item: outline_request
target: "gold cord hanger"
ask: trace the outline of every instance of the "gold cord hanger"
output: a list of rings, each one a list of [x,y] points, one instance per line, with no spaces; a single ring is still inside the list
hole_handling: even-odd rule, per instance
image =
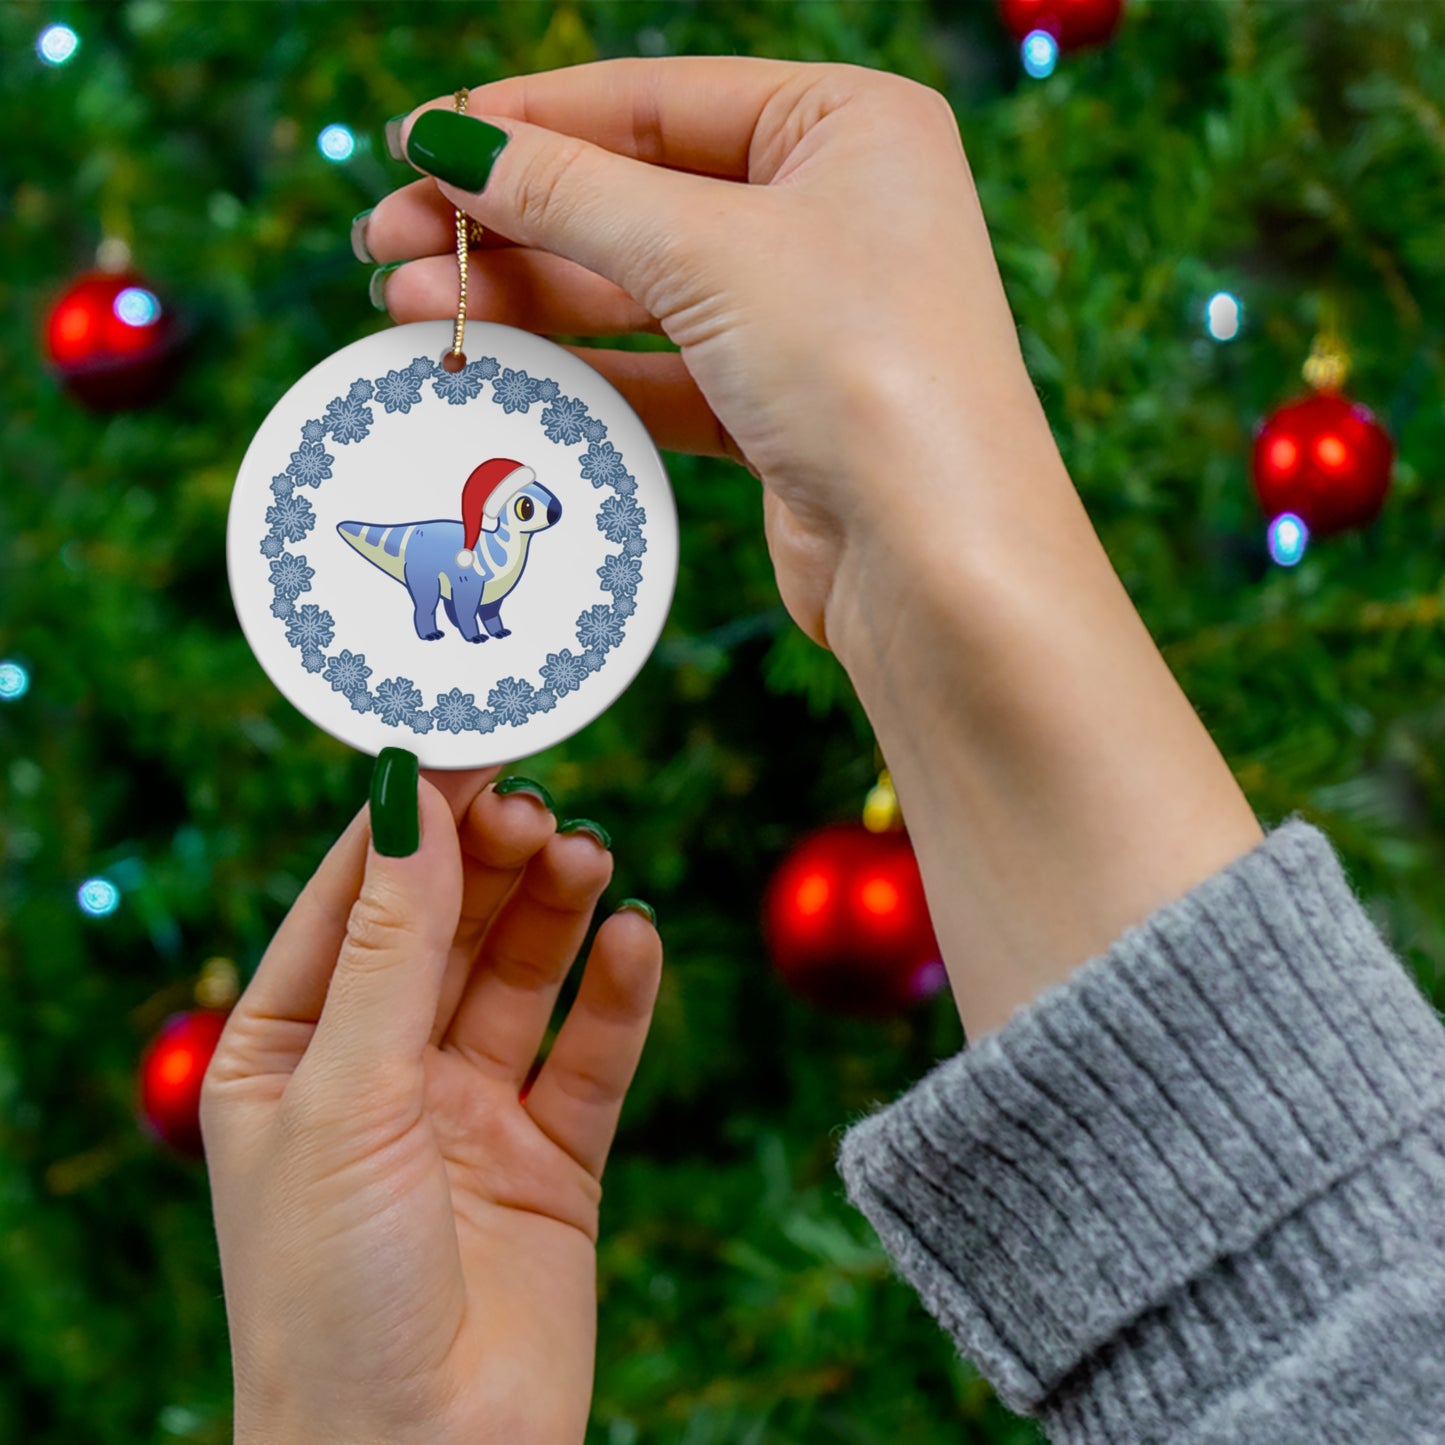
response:
[[[455,210],[456,247],[459,281],[459,293],[452,347],[442,358],[441,365],[447,373],[457,373],[467,365],[467,359],[463,349],[467,305],[468,277],[468,254],[470,245],[480,245],[484,232],[480,223],[470,218],[462,210]],[[466,114],[469,96],[469,89],[461,88],[454,93],[454,109],[460,114]]]

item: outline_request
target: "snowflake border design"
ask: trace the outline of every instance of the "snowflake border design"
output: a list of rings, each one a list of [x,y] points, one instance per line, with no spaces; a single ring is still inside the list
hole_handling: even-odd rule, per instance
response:
[[[560,697],[580,689],[624,638],[626,621],[635,611],[648,513],[632,499],[637,485],[602,421],[591,416],[582,400],[564,395],[555,380],[503,367],[495,357],[480,357],[452,378],[428,357],[419,357],[380,378],[360,377],[326,405],[323,419],[305,421],[285,472],[274,478],[259,553],[270,572],[273,597],[270,610],[308,673],[319,673],[360,712],[374,715],[387,726],[421,735],[433,731],[491,733],[499,727],[521,726],[533,715],[552,711]],[[298,487],[318,488],[333,475],[324,443],[342,446],[365,443],[375,420],[374,405],[405,414],[426,403],[429,394],[448,407],[491,402],[510,414],[540,407],[540,426],[548,442],[581,450],[581,476],[605,493],[594,519],[598,530],[622,550],[598,569],[602,593],[612,600],[586,608],[573,630],[580,656],[565,647],[549,654],[536,680],[506,676],[488,689],[485,707],[455,686],[429,703],[408,677],[384,677],[371,686],[364,656],[343,648],[327,657],[334,633],[333,616],[316,602],[301,603],[314,575],[305,555],[284,550],[286,543],[301,543],[316,521],[309,503],[295,494]]]

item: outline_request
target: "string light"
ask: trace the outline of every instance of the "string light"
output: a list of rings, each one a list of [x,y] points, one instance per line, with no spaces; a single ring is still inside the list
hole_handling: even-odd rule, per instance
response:
[[[79,47],[79,38],[74,30],[63,24],[56,24],[48,27],[41,33],[36,43],[37,54],[45,64],[55,67],[62,66],[72,59]]]
[[[127,287],[118,294],[113,304],[114,315],[127,326],[142,327],[153,325],[161,316],[161,306],[157,297],[149,290],[139,287]]]
[[[1268,548],[1272,560],[1279,565],[1289,567],[1296,565],[1303,558],[1309,538],[1308,528],[1302,519],[1294,513],[1285,512],[1273,519],[1268,530]]]
[[[334,163],[341,163],[351,158],[356,148],[356,141],[353,132],[345,125],[333,124],[325,127],[318,136],[317,145],[322,155],[328,160]]]
[[[25,695],[29,688],[30,678],[24,666],[12,660],[0,661],[0,701],[8,702],[17,700]]]
[[[1243,307],[1236,297],[1226,291],[1220,291],[1210,298],[1205,309],[1205,323],[1207,332],[1214,340],[1222,342],[1233,340],[1239,333],[1243,320]]]
[[[106,917],[113,913],[120,904],[120,892],[114,883],[104,877],[95,877],[84,881],[77,893],[77,899],[81,910],[91,917]]]
[[[1059,46],[1055,37],[1046,30],[1038,29],[1029,33],[1021,44],[1021,56],[1023,67],[1028,75],[1036,79],[1047,78],[1055,71],[1059,55]]]

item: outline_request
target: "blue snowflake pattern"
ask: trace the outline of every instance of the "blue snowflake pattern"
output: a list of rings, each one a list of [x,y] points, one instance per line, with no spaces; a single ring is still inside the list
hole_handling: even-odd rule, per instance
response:
[[[582,429],[583,438],[590,443],[602,442],[607,435],[608,429],[606,425],[598,419],[589,417],[584,423]]]
[[[604,663],[604,654],[598,650],[589,649],[582,655],[582,660],[589,673],[599,671]]]
[[[589,444],[587,453],[581,460],[581,475],[596,487],[615,485],[618,479],[627,474],[621,455],[611,442]]]
[[[313,419],[304,423],[301,432],[302,438],[309,442],[321,442],[326,434],[326,429],[322,421]]]
[[[423,381],[433,376],[438,370],[437,364],[429,357],[421,356],[414,359],[407,369],[414,376]]]
[[[322,611],[316,604],[307,604],[302,606],[287,624],[287,638],[291,645],[309,650],[329,646],[334,636],[334,620],[329,611]]]
[[[585,677],[587,670],[581,659],[573,655],[569,649],[564,649],[559,652],[547,654],[547,662],[541,669],[541,675],[554,693],[564,695],[578,689]]]
[[[525,370],[517,371],[506,367],[492,383],[494,394],[493,401],[502,406],[505,413],[521,412],[525,414],[531,405],[538,400],[537,389],[538,384]]]
[[[294,601],[285,597],[276,597],[271,604],[270,610],[275,617],[284,621],[293,616],[295,611]]]
[[[557,383],[553,379],[538,379],[535,384],[538,401],[550,403],[559,397],[560,389]]]
[[[570,446],[581,440],[587,415],[585,404],[574,398],[559,395],[543,413],[541,419],[544,432],[549,440]]]
[[[294,495],[268,508],[264,518],[271,526],[274,533],[288,541],[299,542],[315,527],[316,518],[308,499]]]
[[[338,655],[328,659],[328,665],[324,676],[331,684],[333,690],[349,694],[354,691],[366,689],[366,680],[372,673],[372,669],[365,665],[365,654],[355,654],[344,648]]]
[[[294,478],[287,474],[281,474],[274,477],[270,485],[270,489],[277,500],[282,501],[294,494],[296,484]]]
[[[382,680],[376,688],[375,710],[382,721],[390,725],[400,725],[422,706],[423,698],[421,693],[407,677]]]
[[[480,363],[473,363],[452,374],[439,368],[432,383],[434,393],[450,405],[462,405],[476,397],[481,391],[484,379],[480,374]]]
[[[287,470],[302,485],[315,487],[332,476],[331,465],[335,458],[326,452],[322,443],[303,441],[297,451],[292,453]]]
[[[534,710],[535,690],[530,682],[514,678],[502,678],[489,692],[487,700],[489,709],[493,710],[501,721],[515,726],[522,724]]]
[[[544,688],[536,692],[533,699],[534,711],[543,713],[549,712],[555,708],[557,700],[556,695],[549,689]]]
[[[366,713],[373,710],[373,700],[364,687],[345,694],[353,710],[359,713]]]
[[[448,693],[440,695],[432,713],[439,728],[457,734],[469,729],[475,729],[480,714],[475,705],[475,695],[470,693],[464,694],[455,686]]]
[[[422,378],[409,369],[403,370],[392,370],[376,381],[376,400],[381,403],[388,414],[399,412],[407,415],[413,405],[420,403]]]
[[[476,369],[477,375],[484,380],[489,380],[497,376],[500,370],[499,363],[493,357],[482,357],[472,364]]]
[[[639,559],[614,555],[607,558],[602,566],[596,570],[604,591],[621,596],[633,596],[641,579],[641,563]]]
[[[636,610],[636,602],[634,596],[619,596],[614,603],[613,612],[619,619],[625,619],[633,615]]]
[[[284,548],[284,542],[280,536],[273,532],[262,539],[260,546],[260,551],[263,556],[269,559],[278,557]],[[268,518],[270,511],[275,509],[268,509]]]
[[[597,518],[597,527],[611,543],[621,543],[632,534],[640,532],[640,528],[646,521],[646,512],[629,496],[611,496],[602,501]]]
[[[599,604],[592,607],[578,617],[576,627],[577,640],[584,649],[596,649],[605,652],[622,642],[624,634],[623,626],[614,616],[611,608]]]
[[[624,556],[631,558],[637,558],[647,551],[647,542],[639,533],[627,537],[622,543]]]
[[[348,391],[347,400],[352,403],[359,405],[370,401],[374,395],[374,388],[372,383],[363,377],[353,382]]]
[[[334,441],[342,445],[362,441],[368,436],[373,420],[373,415],[368,405],[348,398],[337,398],[328,403],[325,421],[329,432]]]
[[[427,734],[432,730],[435,724],[435,720],[430,712],[423,711],[409,713],[405,718],[406,725],[418,734]]]
[[[636,491],[637,483],[630,473],[624,473],[612,483],[613,489],[620,496],[632,496]]]
[[[315,673],[321,671],[325,663],[324,655],[318,648],[303,648],[302,653],[302,660],[303,666],[308,673]]]
[[[314,569],[306,565],[306,557],[284,553],[270,563],[270,577],[273,588],[278,597],[294,599],[303,592],[311,590],[311,579],[314,575]]]
[[[495,730],[498,721],[495,714],[486,710],[480,710],[478,714],[474,730],[483,735],[489,734]]]

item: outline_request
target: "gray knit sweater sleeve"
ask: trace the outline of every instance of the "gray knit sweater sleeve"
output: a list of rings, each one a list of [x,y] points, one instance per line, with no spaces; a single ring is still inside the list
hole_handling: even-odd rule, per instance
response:
[[[1053,1442],[1312,1445],[1445,1441],[1445,1029],[1360,907],[1326,836],[1293,818],[1249,853],[1137,927],[988,1037],[938,1066],[908,1093],[845,1134],[839,1163],[850,1197],[879,1233],[899,1272],[1012,1408],[1041,1416]]]

